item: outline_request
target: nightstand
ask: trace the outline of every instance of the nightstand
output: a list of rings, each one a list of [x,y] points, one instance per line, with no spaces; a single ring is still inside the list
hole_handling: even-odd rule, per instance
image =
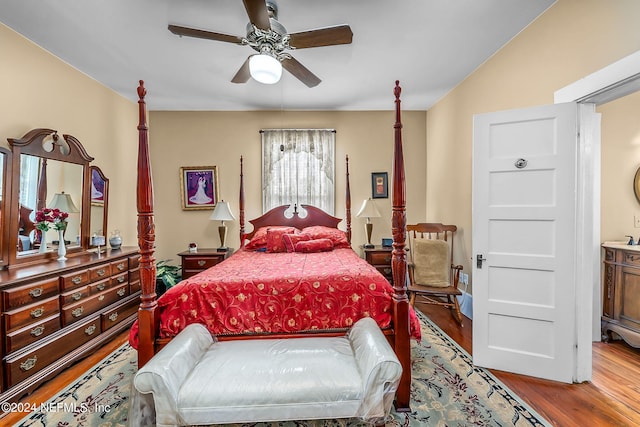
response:
[[[393,283],[393,277],[391,265],[392,251],[392,247],[375,246],[374,248],[363,248],[365,260],[372,265],[391,283]]]
[[[184,251],[177,254],[181,257],[182,269],[182,279],[186,279],[221,262],[233,253],[233,249],[223,252],[213,248],[198,248],[197,252]]]

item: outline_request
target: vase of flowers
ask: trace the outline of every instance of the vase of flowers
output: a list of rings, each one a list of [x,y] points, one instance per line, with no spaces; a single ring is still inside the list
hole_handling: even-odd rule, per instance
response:
[[[35,215],[35,228],[41,232],[41,239],[39,252],[43,253],[47,251],[46,234],[48,230],[53,229],[59,232],[59,245],[58,252],[61,260],[65,260],[66,251],[66,247],[64,243],[64,232],[67,226],[67,219],[69,214],[58,209],[45,208],[37,211]],[[64,253],[60,255],[61,249]]]

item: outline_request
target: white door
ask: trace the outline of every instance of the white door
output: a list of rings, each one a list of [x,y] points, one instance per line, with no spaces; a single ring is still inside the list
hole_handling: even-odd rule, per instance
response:
[[[579,248],[576,215],[581,187],[577,178],[580,174],[578,141],[579,109],[576,103],[568,103],[491,113],[474,116],[473,143],[473,313],[473,361],[479,366],[566,382],[576,381],[578,335],[576,322],[578,293],[576,289]],[[583,308],[591,312],[591,306]]]

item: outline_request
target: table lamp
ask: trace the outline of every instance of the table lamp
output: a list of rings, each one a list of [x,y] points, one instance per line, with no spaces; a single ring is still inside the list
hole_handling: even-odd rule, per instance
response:
[[[230,210],[228,202],[223,201],[219,201],[215,206],[214,210],[209,219],[221,221],[221,224],[218,228],[220,239],[221,245],[218,249],[218,251],[227,251],[228,249],[225,245],[227,229],[226,225],[223,223],[226,221],[231,221],[235,219]]]
[[[60,193],[55,193],[48,207],[52,209],[58,209],[69,214],[74,213],[79,213],[79,210],[72,200],[71,195],[63,191]],[[63,231],[63,239],[66,233],[66,225]],[[64,238],[65,243],[71,243]]]
[[[356,216],[359,217],[366,217],[367,219],[365,226],[367,237],[367,244],[364,245],[364,248],[372,248],[375,246],[371,242],[372,229],[373,225],[369,219],[379,217],[381,216],[375,205],[373,199],[369,198],[370,199],[365,199],[361,207]]]

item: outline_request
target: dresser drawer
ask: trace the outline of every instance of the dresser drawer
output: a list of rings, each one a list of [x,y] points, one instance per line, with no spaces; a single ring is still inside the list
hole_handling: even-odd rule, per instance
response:
[[[116,274],[127,271],[129,267],[128,266],[128,259],[125,258],[111,263],[111,272],[112,274]]]
[[[32,324],[53,314],[59,313],[59,298],[55,296],[42,301],[17,309],[4,313],[4,327],[6,333],[17,329],[24,326]]]
[[[111,275],[111,264],[104,264],[99,266],[93,267],[89,269],[89,279],[91,282],[107,278]]]
[[[55,340],[46,343],[22,355],[7,358],[5,365],[5,375],[9,388],[19,383],[61,358],[68,353],[100,334],[101,329],[99,316],[95,316],[94,318],[76,325],[67,332],[62,335],[57,336]]]
[[[127,296],[129,292],[128,285],[118,287],[106,290],[98,294],[92,296],[87,299],[71,305],[63,307],[61,316],[62,322],[62,326],[64,327],[70,324],[88,316],[105,307]]]
[[[111,278],[111,284],[112,286],[116,286],[129,283],[128,282],[129,272],[125,272],[120,274],[116,275]]]
[[[140,257],[140,255],[136,255],[128,258],[129,267],[130,271],[131,269],[135,269],[139,267]]]
[[[83,287],[64,292],[60,296],[61,306],[65,306],[69,304],[72,304],[86,298],[90,295],[91,291],[89,285]]]
[[[224,255],[219,256],[196,256],[185,258],[183,261],[183,269],[194,269],[202,271],[203,270],[211,267],[219,263],[224,259]]]
[[[38,340],[43,338],[60,329],[60,319],[58,314],[48,317],[39,322],[27,326],[10,333],[6,335],[5,343],[7,354],[18,350]]]
[[[390,265],[391,261],[391,252],[367,252],[367,260],[370,264],[375,265]]]
[[[24,305],[43,300],[58,293],[59,281],[58,277],[50,279],[2,291],[2,297],[4,312]]]
[[[136,313],[139,307],[139,299],[140,298],[136,297],[112,309],[105,312],[101,315],[101,326],[103,331],[105,331],[112,327],[116,325],[120,322],[126,319],[130,316]]]
[[[376,268],[383,276],[389,280],[392,278],[392,270],[391,266],[376,266]]]
[[[110,278],[106,278],[97,282],[91,283],[89,286],[91,295],[92,294],[97,294],[103,291],[112,287],[112,283]]]
[[[624,263],[628,265],[639,266],[640,266],[640,252],[636,251],[624,251],[623,260]]]
[[[62,275],[60,277],[61,290],[64,291],[76,288],[80,286],[88,284],[90,281],[89,270],[81,270],[73,273]]]

